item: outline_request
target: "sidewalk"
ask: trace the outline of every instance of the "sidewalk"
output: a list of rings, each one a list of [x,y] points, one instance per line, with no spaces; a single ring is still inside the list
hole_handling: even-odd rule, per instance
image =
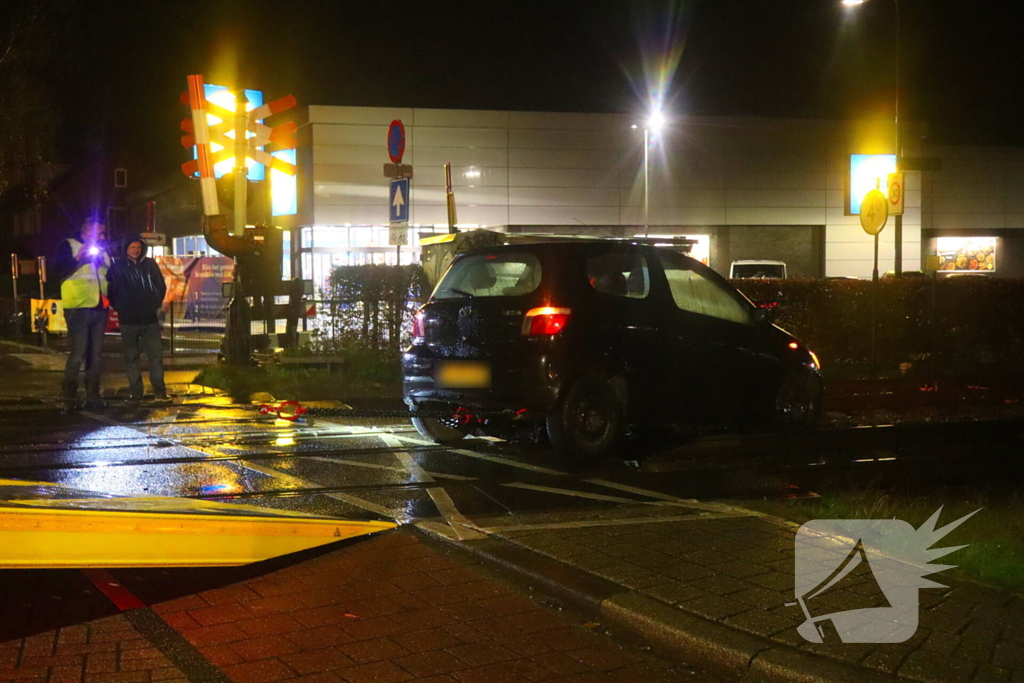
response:
[[[520,552],[494,551],[494,537],[483,542],[468,541],[460,544],[559,594],[613,626],[632,628],[667,650],[685,654],[689,661],[723,675],[744,676],[744,680],[799,681],[844,681],[905,680],[935,683],[1024,682],[1024,596],[938,575],[931,578],[950,587],[920,591],[920,628],[908,642],[899,644],[811,644],[795,632],[804,617],[794,602],[794,539],[797,525],[735,508],[708,505],[705,518],[613,526],[584,526],[538,531],[508,531],[495,536],[517,548]],[[876,582],[864,581],[826,596],[835,611],[866,607],[879,591]],[[557,581],[543,581],[550,568],[538,570],[530,556],[563,568]]]
[[[717,679],[684,665],[666,663],[638,649],[619,645],[597,627],[547,606],[495,576],[470,555],[435,544],[411,529],[401,529],[343,544],[297,563],[261,574],[255,568],[115,571],[117,585],[100,582],[126,611],[119,612],[82,578],[86,572],[48,570],[48,579],[39,571],[3,572],[13,579],[0,590],[0,680],[39,683],[272,683],[279,680],[307,683],[357,683],[413,681],[480,683],[551,680],[668,683],[683,680],[711,683]],[[41,582],[59,578],[63,592],[55,597],[40,593]],[[32,587],[36,588],[35,604],[26,604]]]

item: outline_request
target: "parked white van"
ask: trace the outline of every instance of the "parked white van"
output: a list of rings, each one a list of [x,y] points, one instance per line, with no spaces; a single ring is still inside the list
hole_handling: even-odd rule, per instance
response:
[[[731,263],[729,278],[733,279],[742,278],[769,279],[785,279],[787,275],[786,262],[771,260],[738,260]]]

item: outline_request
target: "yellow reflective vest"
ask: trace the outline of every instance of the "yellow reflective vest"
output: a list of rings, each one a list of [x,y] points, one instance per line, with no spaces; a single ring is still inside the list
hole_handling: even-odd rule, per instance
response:
[[[75,308],[93,308],[105,303],[108,289],[107,272],[110,265],[110,257],[104,252],[102,263],[85,262],[79,264],[75,271],[61,282],[61,297],[64,310]],[[68,242],[71,248],[72,256],[77,259],[79,253],[84,246],[82,242],[74,238],[69,238]]]

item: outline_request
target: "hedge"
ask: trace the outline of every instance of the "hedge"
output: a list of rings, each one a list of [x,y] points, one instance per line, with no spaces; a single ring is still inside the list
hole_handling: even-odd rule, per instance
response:
[[[903,373],[956,376],[990,372],[1006,373],[1024,370],[1024,280],[979,277],[949,277],[943,278],[883,279],[877,283],[876,353],[879,371],[883,376]],[[794,334],[819,356],[826,375],[864,375],[871,362],[872,281],[827,280],[735,280],[732,284],[756,303],[777,302],[775,323]]]

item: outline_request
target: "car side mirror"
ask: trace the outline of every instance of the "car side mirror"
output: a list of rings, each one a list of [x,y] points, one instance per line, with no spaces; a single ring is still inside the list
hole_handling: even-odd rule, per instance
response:
[[[753,322],[757,324],[771,322],[775,316],[775,309],[759,306],[754,311],[752,318]]]

